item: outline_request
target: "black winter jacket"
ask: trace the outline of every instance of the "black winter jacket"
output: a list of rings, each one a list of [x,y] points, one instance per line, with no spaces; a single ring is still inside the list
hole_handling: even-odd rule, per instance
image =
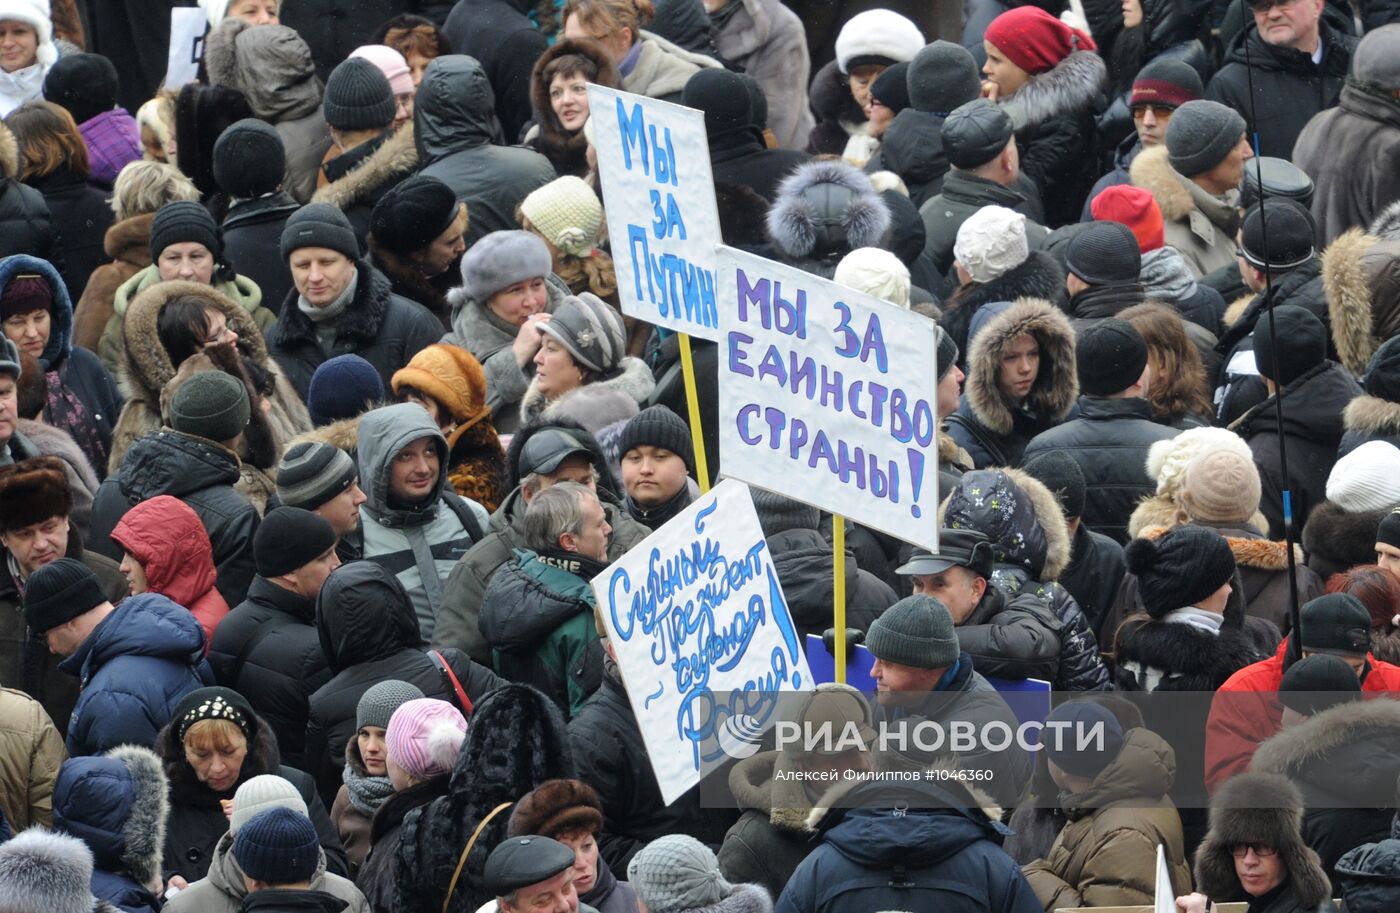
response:
[[[1254,27],[1249,27],[1234,40],[1223,65],[1207,85],[1206,98],[1226,105],[1248,118],[1255,116],[1259,120],[1249,128],[1258,133],[1260,155],[1291,159],[1297,138],[1310,119],[1322,110],[1337,105],[1358,39],[1337,29],[1329,9],[1320,24],[1320,38],[1323,48],[1322,62],[1314,66],[1310,54],[1289,48],[1276,47],[1265,42]],[[1255,96],[1252,105],[1249,94],[1251,75]],[[1246,62],[1252,63],[1252,74]]]
[[[124,551],[109,538],[112,531],[131,506],[159,495],[172,495],[194,509],[209,536],[218,573],[216,587],[227,603],[236,605],[245,599],[255,573],[252,539],[261,519],[253,505],[233,488],[240,480],[239,459],[230,451],[212,441],[165,429],[138,439],[126,453],[118,470],[101,484],[94,501],[89,548],[119,562]]]
[[[943,148],[941,131],[945,117],[907,107],[898,113],[886,129],[879,149],[865,169],[869,174],[879,170],[888,170],[898,175],[904,182],[909,193],[909,198],[917,208],[942,191],[950,167]]]
[[[1039,435],[1028,444],[1024,456],[1026,462],[1043,452],[1063,451],[1079,464],[1088,484],[1088,494],[1081,521],[1121,544],[1127,541],[1127,522],[1138,501],[1155,493],[1155,482],[1147,477],[1145,466],[1148,451],[1153,443],[1175,437],[1179,430],[1153,422],[1150,402],[1141,398],[1113,399],[1085,395],[1079,399],[1079,417]]]
[[[442,336],[442,323],[422,306],[393,294],[390,281],[365,260],[356,260],[359,278],[355,296],[337,322],[337,333],[330,352],[325,351],[318,340],[315,325],[298,307],[298,296],[294,289],[285,298],[277,320],[266,332],[268,351],[302,398],[306,398],[315,369],[334,356],[350,353],[363,357],[379,372],[386,390],[390,389],[392,376],[423,348],[440,340]]]
[[[770,202],[776,199],[778,184],[795,168],[811,158],[807,153],[792,149],[768,149],[764,144],[761,133],[752,126],[708,135],[711,163],[715,182],[747,186]]]
[[[222,619],[211,641],[208,657],[218,683],[243,695],[275,733],[282,759],[288,764],[305,770],[304,753],[310,695],[329,680],[330,674],[315,625],[315,603],[260,576],[254,578],[247,599]]]
[[[65,273],[56,221],[43,195],[37,190],[20,182],[19,153],[17,141],[7,128],[0,127],[0,257],[25,254],[47,260]]]
[[[1100,643],[1105,643],[1105,633],[1102,629],[1102,622],[1113,603],[1127,568],[1123,547],[1109,537],[1091,530],[1081,522],[1073,535],[1070,563],[1061,574],[1058,581],[1075,599]]]
[[[262,294],[262,305],[275,313],[279,312],[293,286],[287,259],[279,255],[281,234],[287,220],[301,205],[286,193],[280,191],[261,198],[236,202],[230,207],[222,226],[225,255],[237,273],[254,281]]]
[[[341,784],[344,755],[343,747],[355,732],[356,709],[361,696],[373,685],[390,678],[407,682],[420,688],[425,696],[460,704],[449,676],[423,648],[415,610],[398,579],[374,562],[358,561],[345,566],[330,574],[317,599],[316,622],[321,648],[333,677],[310,695],[305,747],[307,762],[326,802],[332,801]],[[501,682],[493,672],[475,663],[454,649],[439,651],[474,705]]]
[[[1325,501],[1327,480],[1333,466],[1344,431],[1343,414],[1348,403],[1363,392],[1358,382],[1344,367],[1330,360],[1308,371],[1279,391],[1284,403],[1283,427],[1279,426],[1272,395],[1229,426],[1249,443],[1262,483],[1260,510],[1269,522],[1269,538],[1284,539],[1282,491],[1291,490],[1294,530],[1303,528],[1312,509]],[[1283,477],[1280,451],[1286,434],[1289,477]]]
[[[985,675],[1015,680],[1033,678],[1054,682],[1058,678],[1063,624],[1046,603],[1027,592],[1008,598],[990,581],[984,596],[966,620],[956,627],[960,648],[974,659],[975,667]]]
[[[532,118],[531,79],[534,64],[549,46],[548,38],[533,25],[527,16],[536,6],[531,0],[460,0],[452,8],[443,27],[454,53],[468,55],[480,62],[495,93],[497,113],[507,146],[520,142],[523,129]]]
[[[33,179],[30,185],[42,193],[63,244],[66,285],[72,301],[79,301],[92,271],[98,266],[111,260],[104,251],[104,239],[114,220],[114,213],[107,201],[109,195],[71,172],[60,171],[41,179]]]
[[[963,365],[970,355],[969,330],[977,310],[986,304],[1001,302],[1013,302],[1020,298],[1037,298],[1055,302],[1064,288],[1064,271],[1052,256],[1044,251],[1032,250],[1025,262],[987,283],[965,285],[947,300],[943,316],[938,322],[958,345]]]
[[[403,13],[422,15],[441,26],[452,6],[451,0],[357,0],[353,3],[346,3],[341,0],[282,0],[278,10],[280,22],[298,32],[310,48],[318,75],[324,82],[336,65],[347,58],[356,48],[370,43],[375,32],[386,20]]]
[[[819,636],[831,627],[833,596],[833,550],[826,538],[816,529],[786,529],[767,536],[768,546],[794,623],[800,636],[815,634]],[[845,563],[846,583],[847,627],[867,631],[874,620],[896,601],[896,594],[882,579],[859,567],[855,555],[848,550]]]
[[[356,876],[356,885],[365,896],[373,913],[397,913],[394,889],[394,868],[404,819],[410,813],[446,795],[451,777],[445,774],[410,786],[389,796],[374,814],[370,829],[371,851]]]

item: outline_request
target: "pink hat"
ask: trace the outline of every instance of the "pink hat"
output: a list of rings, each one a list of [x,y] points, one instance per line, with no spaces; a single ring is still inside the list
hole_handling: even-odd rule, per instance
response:
[[[417,780],[425,780],[450,772],[463,742],[467,726],[465,718],[452,704],[438,699],[422,698],[408,701],[398,707],[390,718],[385,737],[387,754],[394,764]]]
[[[394,95],[413,94],[415,90],[412,80],[411,72],[406,60],[400,52],[385,45],[367,45],[358,48],[351,52],[350,57],[366,59],[377,67],[389,82]]]

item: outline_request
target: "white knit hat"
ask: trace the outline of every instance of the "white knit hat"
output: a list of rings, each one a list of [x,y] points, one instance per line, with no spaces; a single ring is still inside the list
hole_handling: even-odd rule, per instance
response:
[[[833,278],[837,283],[884,300],[906,309],[910,307],[910,294],[911,280],[908,268],[894,254],[880,248],[865,247],[850,251],[837,265]]]
[[[976,212],[963,223],[957,232],[953,255],[976,283],[986,283],[1021,265],[1030,255],[1025,229],[1025,216],[1001,206],[986,206]]]
[[[603,223],[603,208],[595,192],[583,179],[571,175],[558,178],[536,189],[525,198],[521,205],[522,213],[553,246],[565,254],[576,257],[586,257],[591,255]]]
[[[1358,513],[1390,509],[1400,503],[1400,449],[1385,441],[1371,441],[1360,446],[1336,462],[1327,480],[1325,497],[1346,512]]]
[[[887,9],[877,8],[856,14],[842,26],[835,43],[835,53],[841,73],[848,73],[853,62],[858,66],[863,58],[881,58],[885,64],[909,61],[926,45],[924,37],[917,25],[906,17]]]
[[[283,807],[305,814],[309,814],[306,802],[294,785],[282,777],[268,774],[251,778],[238,788],[233,799],[233,810],[229,820],[229,833],[236,834],[240,827],[258,813],[274,807]]]
[[[0,0],[0,20],[15,20],[29,25],[36,31],[38,41],[37,62],[46,69],[54,64],[58,58],[58,52],[53,40],[53,32],[49,0]]]
[[[1203,427],[1185,430],[1174,438],[1154,443],[1149,450],[1146,465],[1148,478],[1157,480],[1156,490],[1158,495],[1170,497],[1176,494],[1182,482],[1188,465],[1198,456],[1218,450],[1228,450],[1252,460],[1253,456],[1248,444],[1234,432],[1221,428]]]

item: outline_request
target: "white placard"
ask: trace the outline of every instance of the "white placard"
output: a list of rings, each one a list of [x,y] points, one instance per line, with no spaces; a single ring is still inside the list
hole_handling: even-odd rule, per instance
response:
[[[719,248],[719,297],[724,335],[719,348],[719,445],[724,474],[788,496],[935,551],[938,544],[936,325],[929,319],[803,271],[723,246]]]
[[[164,87],[168,89],[177,89],[197,79],[198,66],[203,54],[204,37],[208,26],[208,20],[203,9],[196,7],[178,7],[171,10],[171,35],[168,53],[168,64]]]
[[[593,579],[592,584],[664,800],[668,805],[727,759],[749,757],[758,750],[758,740],[775,719],[779,693],[811,690],[812,678],[746,484],[730,479],[719,484]]]
[[[662,327],[713,341],[720,337],[715,281],[715,248],[721,238],[707,138],[702,113],[693,109],[591,84],[588,88],[592,127],[622,312]]]

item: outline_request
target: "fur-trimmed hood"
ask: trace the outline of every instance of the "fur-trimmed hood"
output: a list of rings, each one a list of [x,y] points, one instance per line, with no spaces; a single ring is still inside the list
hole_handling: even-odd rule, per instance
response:
[[[1075,50],[1049,70],[1030,76],[1027,82],[1012,95],[999,103],[1010,118],[1017,131],[1035,126],[1055,117],[1087,109],[1094,105],[1102,92],[1106,77],[1106,66],[1097,52],[1088,50]]]
[[[53,913],[120,913],[106,901],[95,901],[91,891],[93,860],[91,850],[78,838],[49,831],[35,824],[7,842],[0,863],[0,880],[4,882],[6,907],[30,910],[44,909]]]
[[[1332,804],[1365,803],[1359,807],[1390,806],[1396,783],[1395,751],[1400,747],[1400,702],[1389,700],[1357,700],[1326,709],[1268,739],[1256,751],[1250,763],[1250,770],[1284,775],[1301,787],[1311,807]]]
[[[1235,530],[1220,528],[1206,524],[1190,524],[1217,531],[1227,542],[1238,566],[1270,571],[1285,571],[1287,567],[1287,548],[1285,541],[1275,541],[1260,537],[1231,535]],[[1151,540],[1159,539],[1177,524],[1149,526],[1140,530],[1135,536]],[[1302,564],[1304,559],[1302,547],[1294,543],[1295,563]]]
[[[1014,425],[1013,409],[997,386],[1003,354],[1020,336],[1029,334],[1035,338],[1040,348],[1040,369],[1028,398],[1028,407],[1040,418],[1054,422],[1061,421],[1077,401],[1079,390],[1076,372],[1074,331],[1067,317],[1047,301],[1031,298],[1021,298],[1005,311],[988,321],[972,340],[967,360],[968,374],[965,390],[969,405],[978,420],[996,434],[1010,434]]]
[[[1238,210],[1224,201],[1211,196],[1173,168],[1169,163],[1166,147],[1162,145],[1145,149],[1136,156],[1129,169],[1131,183],[1152,193],[1166,222],[1180,222],[1189,218],[1193,212],[1200,211],[1219,229],[1233,237],[1239,221]],[[1202,209],[1203,202],[1208,208]]]
[[[1389,435],[1400,435],[1400,403],[1391,402],[1369,394],[1366,394],[1355,398],[1348,403],[1343,413],[1343,422],[1346,431],[1370,436]]]
[[[1368,229],[1368,234],[1388,240],[1400,240],[1400,199],[1386,206],[1373,220]]]
[[[1322,255],[1322,280],[1327,300],[1332,338],[1342,364],[1358,376],[1363,375],[1371,357],[1382,342],[1400,332],[1400,239],[1387,240],[1354,228],[1337,237]]]
[[[109,227],[104,238],[104,251],[111,259],[127,263],[139,269],[143,269],[151,265],[150,238],[151,228],[155,214],[148,213],[127,218],[116,222]]]
[[[1170,496],[1158,494],[1144,498],[1137,506],[1130,517],[1127,530],[1130,538],[1146,535],[1146,531],[1154,528],[1164,530],[1183,522],[1182,511]],[[1259,510],[1249,520],[1248,525],[1259,531],[1268,530],[1267,520]]]
[[[325,443],[337,447],[355,458],[357,454],[359,422],[362,416],[355,416],[315,428],[292,439],[288,447],[301,443]]]
[[[779,256],[790,258],[827,258],[844,254],[861,247],[880,246],[891,223],[890,212],[866,174],[845,162],[833,160],[815,160],[799,166],[779,184],[777,197],[767,215],[768,232]]]
[[[1231,846],[1242,843],[1258,843],[1277,848],[1291,888],[1300,909],[1312,910],[1330,896],[1330,883],[1319,863],[1318,854],[1306,845],[1301,834],[1304,807],[1302,795],[1288,779],[1277,774],[1252,772],[1238,775],[1222,785],[1211,801],[1208,833],[1197,851],[1195,865],[1196,889],[1212,897],[1222,899],[1240,898],[1243,892],[1236,873]]]
[[[385,141],[358,166],[339,179],[320,188],[312,197],[312,203],[328,203],[343,211],[360,202],[398,177],[407,176],[418,169],[419,157],[415,142],[414,124],[409,122]]]
[[[73,305],[66,286],[56,269],[45,259],[19,254],[0,259],[0,289],[5,288],[14,277],[26,274],[35,274],[43,278],[50,288],[52,300],[48,310],[51,322],[48,343],[38,359],[45,370],[53,370],[72,353]]]
[[[560,397],[552,402],[548,402],[539,390],[536,378],[532,380],[521,402],[521,424],[528,424],[539,420],[551,421],[562,412],[572,415],[581,413],[574,405],[576,400],[581,397],[586,399],[619,394],[629,397],[639,404],[645,401],[655,387],[655,377],[644,361],[627,355],[619,363],[617,373],[612,376],[595,380]]]
[[[577,55],[589,59],[597,69],[597,75],[588,82],[615,89],[620,86],[621,78],[610,57],[597,42],[587,39],[560,38],[537,59],[531,77],[531,98],[538,135],[536,140],[542,153],[556,164],[556,170],[564,163],[580,163],[586,169],[585,153],[588,143],[582,130],[570,133],[564,129],[553,109],[549,96],[550,88],[543,80],[541,75],[546,67],[559,58],[568,55]]]
[[[973,529],[981,532],[992,539],[996,563],[1017,567],[1041,582],[1055,581],[1069,563],[1071,541],[1067,523],[1056,498],[1044,484],[1021,470],[1006,468],[973,470],[963,475],[957,488],[947,496],[940,508],[940,525],[954,529]]]
[[[162,858],[169,807],[167,779],[158,756],[148,748],[125,744],[104,755],[74,758],[65,763],[54,786],[53,805],[55,828],[82,839],[93,851],[96,868],[126,875],[147,889],[154,890],[162,880]]]

